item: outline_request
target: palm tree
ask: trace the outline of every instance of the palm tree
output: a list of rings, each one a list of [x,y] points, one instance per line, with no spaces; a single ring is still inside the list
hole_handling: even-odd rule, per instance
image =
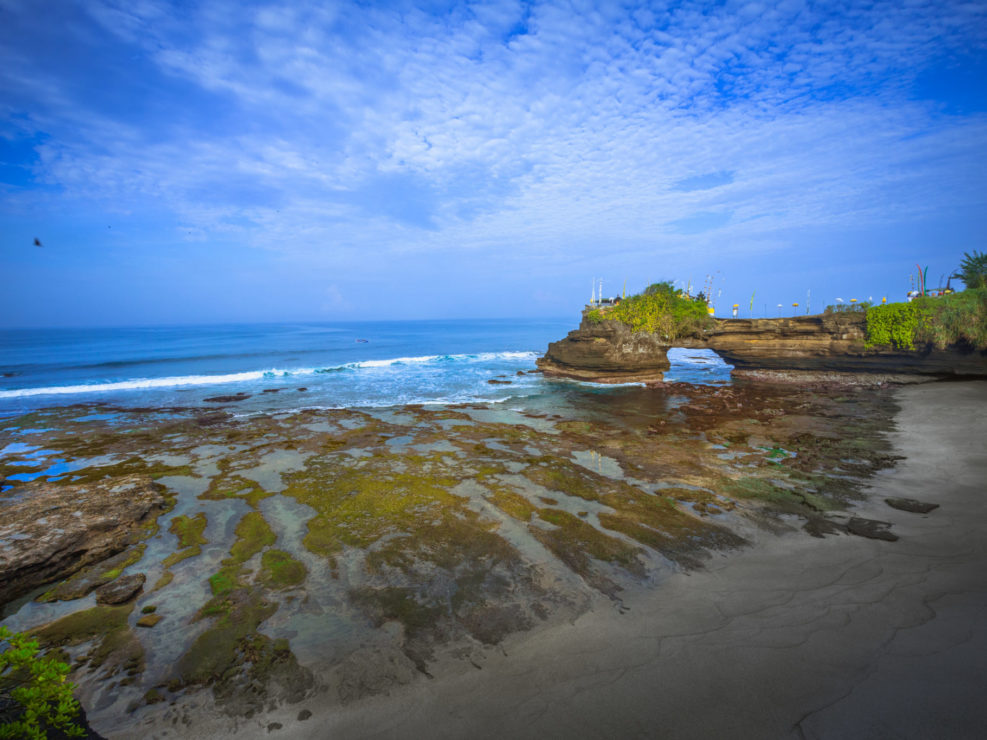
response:
[[[987,287],[987,253],[982,253],[975,250],[972,254],[968,253],[964,253],[964,259],[961,263],[958,276],[964,283],[967,289],[983,288]]]

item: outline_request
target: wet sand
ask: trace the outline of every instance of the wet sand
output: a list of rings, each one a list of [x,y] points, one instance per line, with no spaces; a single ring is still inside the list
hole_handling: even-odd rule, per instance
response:
[[[572,624],[512,636],[478,670],[460,662],[434,672],[437,678],[402,687],[390,694],[322,710],[313,700],[242,723],[237,736],[296,737],[655,737],[962,738],[987,736],[987,670],[987,536],[987,382],[964,382],[904,387],[897,394],[902,408],[892,440],[903,462],[874,478],[867,498],[854,513],[893,523],[900,540],[889,542],[842,535],[816,539],[800,533],[778,537],[763,533],[753,548],[714,557],[703,571],[672,576],[657,587],[625,594],[625,614],[604,599]],[[898,511],[883,503],[891,495],[941,504],[927,516]],[[297,721],[300,705],[314,712],[310,720]],[[209,727],[199,724],[196,735],[208,737]]]

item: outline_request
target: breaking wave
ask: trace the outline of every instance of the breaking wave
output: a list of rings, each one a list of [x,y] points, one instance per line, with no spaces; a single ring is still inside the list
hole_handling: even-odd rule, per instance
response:
[[[431,355],[360,361],[320,368],[270,369],[211,375],[187,375],[156,378],[139,378],[113,381],[8,390],[0,390],[0,399],[20,398],[34,396],[80,394],[220,385],[258,381],[265,379],[300,377],[321,373],[355,371],[397,367],[404,365],[426,366],[442,363],[481,363],[501,360],[530,362],[539,356],[536,352],[509,351],[469,354]]]

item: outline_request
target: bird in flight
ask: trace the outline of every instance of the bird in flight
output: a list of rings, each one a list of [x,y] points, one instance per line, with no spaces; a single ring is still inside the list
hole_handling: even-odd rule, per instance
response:
[[[33,241],[35,247],[41,247],[43,246],[39,238],[35,237]]]

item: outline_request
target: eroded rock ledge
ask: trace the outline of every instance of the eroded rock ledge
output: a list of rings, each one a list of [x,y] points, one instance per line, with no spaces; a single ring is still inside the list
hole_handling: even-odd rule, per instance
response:
[[[874,380],[903,382],[953,377],[987,377],[987,352],[960,345],[939,349],[929,346],[908,350],[865,346],[865,315],[861,313],[834,313],[790,318],[768,319],[717,319],[712,329],[701,335],[680,338],[670,342],[651,333],[635,333],[622,323],[614,321],[590,322],[584,316],[579,328],[560,341],[551,343],[537,365],[547,375],[610,383],[661,380],[668,367],[667,350],[673,347],[712,349],[739,372],[764,377],[768,375],[791,378],[793,373],[825,374],[829,380],[839,373],[863,374]]]
[[[88,565],[101,562],[123,551],[138,541],[170,505],[163,488],[146,476],[134,475],[98,483],[75,485],[59,485],[45,482],[29,483],[15,489],[10,497],[0,503],[0,605],[40,586],[69,576]]]

